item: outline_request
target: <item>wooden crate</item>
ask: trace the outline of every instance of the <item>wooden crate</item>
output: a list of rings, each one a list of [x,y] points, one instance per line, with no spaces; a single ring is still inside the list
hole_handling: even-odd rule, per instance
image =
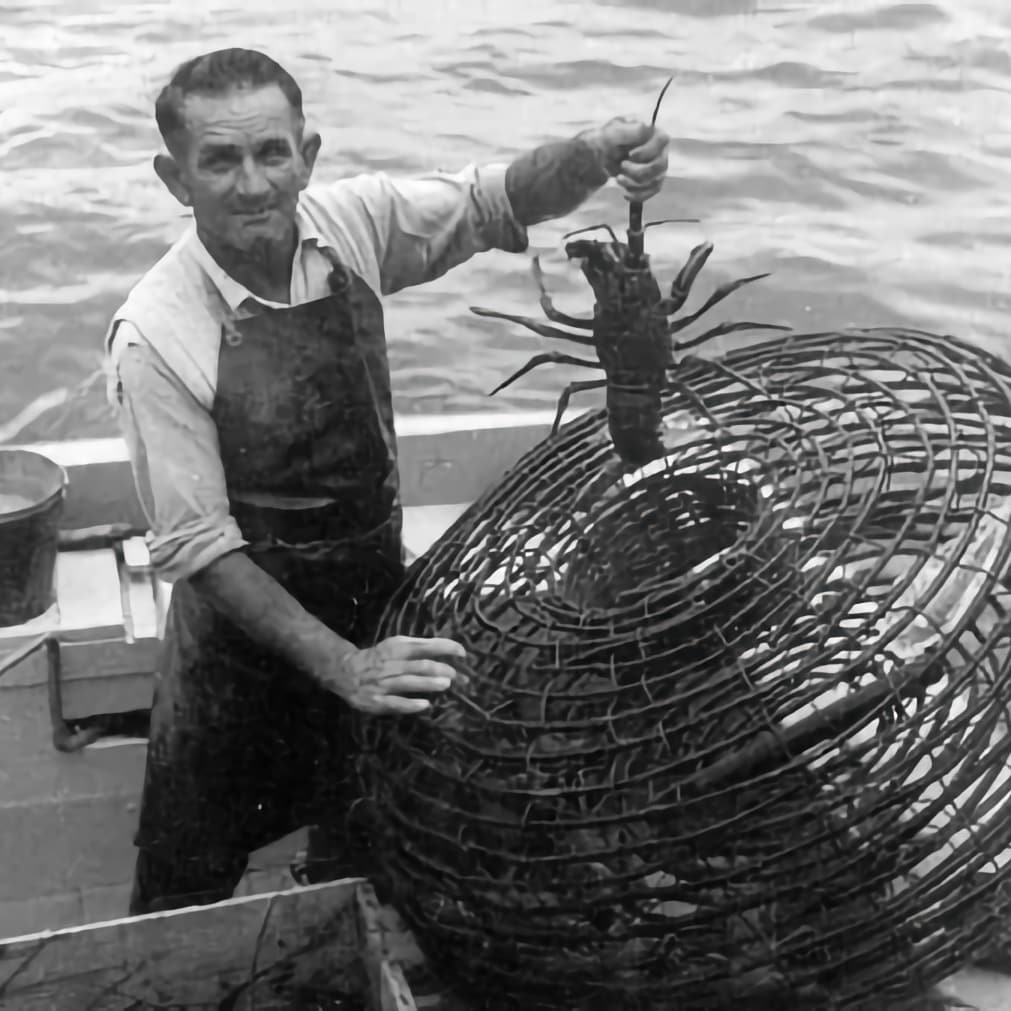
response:
[[[371,887],[361,879],[348,880],[233,899],[216,904],[0,940],[0,1011],[76,1011],[88,1007],[107,1011],[135,1011],[139,1008],[228,1008],[232,1011],[267,1011],[324,1006],[313,1001],[340,995],[369,1011],[468,1011],[464,1000],[433,977],[414,938],[395,911],[379,904]],[[1005,1011],[1011,1007],[1011,980],[997,973],[969,970],[950,979],[940,991],[980,1011]]]
[[[312,1001],[342,995],[370,1011],[462,1011],[458,1004],[446,1003],[435,993],[417,1002],[406,979],[410,972],[424,971],[424,960],[411,935],[393,911],[380,906],[371,887],[361,879],[350,880],[235,899],[211,905],[96,924],[0,941],[0,1009],[15,1011],[79,1011],[84,1008],[118,1011],[151,1007],[257,1009],[261,1011],[315,1007]]]

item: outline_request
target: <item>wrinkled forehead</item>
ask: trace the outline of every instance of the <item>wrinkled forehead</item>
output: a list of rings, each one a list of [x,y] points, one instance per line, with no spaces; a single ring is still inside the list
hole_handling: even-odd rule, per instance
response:
[[[192,149],[222,146],[251,147],[273,138],[297,141],[301,136],[303,123],[301,117],[277,85],[253,88],[238,86],[224,93],[211,95],[195,94],[187,96],[184,105],[184,115],[188,145]]]

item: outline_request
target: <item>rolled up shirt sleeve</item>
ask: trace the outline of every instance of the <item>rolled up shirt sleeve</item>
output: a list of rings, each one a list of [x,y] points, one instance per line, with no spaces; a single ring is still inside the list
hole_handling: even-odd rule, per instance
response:
[[[128,340],[120,332],[121,345],[114,358],[115,402],[121,428],[130,454],[138,496],[151,530],[148,541],[152,564],[161,579],[170,583],[192,576],[218,558],[247,544],[231,514],[223,467],[219,454],[217,429],[210,414],[151,347]]]
[[[395,180],[382,172],[359,178],[356,189],[372,222],[383,295],[436,279],[479,252],[495,249],[511,252],[524,252],[529,244],[526,229],[515,219],[505,187],[507,165],[470,166],[458,173],[437,172],[415,178]]]

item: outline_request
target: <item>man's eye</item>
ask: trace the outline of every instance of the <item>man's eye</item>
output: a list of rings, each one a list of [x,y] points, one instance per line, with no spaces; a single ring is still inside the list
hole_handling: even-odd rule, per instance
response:
[[[223,171],[231,167],[234,163],[236,159],[224,154],[215,155],[203,160],[203,166],[207,169],[213,171]]]

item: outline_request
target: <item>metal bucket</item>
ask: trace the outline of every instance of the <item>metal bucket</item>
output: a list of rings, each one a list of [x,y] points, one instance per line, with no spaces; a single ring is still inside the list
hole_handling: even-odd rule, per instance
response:
[[[66,471],[53,461],[38,453],[25,450],[0,448],[0,627],[22,624],[43,614],[53,604],[55,565],[58,543],[58,526],[68,482]]]

